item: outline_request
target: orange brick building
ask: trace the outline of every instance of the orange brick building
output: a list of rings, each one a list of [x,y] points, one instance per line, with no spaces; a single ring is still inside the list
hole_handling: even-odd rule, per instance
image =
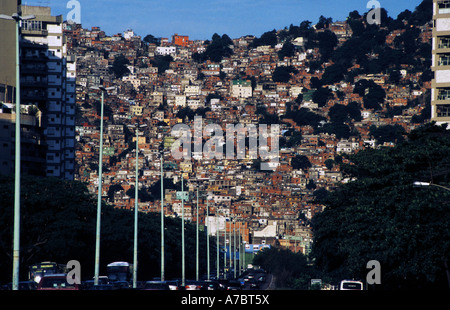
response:
[[[187,47],[189,44],[189,36],[184,36],[176,34],[174,34],[172,38],[172,43],[176,45],[181,46]]]

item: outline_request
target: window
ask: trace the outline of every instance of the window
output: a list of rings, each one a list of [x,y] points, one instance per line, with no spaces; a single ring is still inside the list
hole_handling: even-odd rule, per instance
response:
[[[447,88],[443,89],[439,89],[437,100],[449,100],[450,98],[450,88]]]
[[[439,49],[450,48],[450,37],[441,37],[439,41],[438,49],[439,47]]]
[[[439,60],[439,66],[446,66],[450,65],[450,54],[445,54],[441,56]]]
[[[436,111],[437,117],[450,117],[450,105],[437,105],[436,107]]]
[[[41,31],[42,29],[42,21],[28,20],[24,21],[22,21],[22,28],[23,30],[34,31]]]
[[[448,0],[442,0],[444,1],[439,1],[438,4],[439,14],[445,14],[450,13],[450,1]]]

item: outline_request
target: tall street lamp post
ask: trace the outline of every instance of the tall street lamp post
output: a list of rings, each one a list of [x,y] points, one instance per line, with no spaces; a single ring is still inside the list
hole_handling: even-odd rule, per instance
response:
[[[137,288],[137,280],[138,258],[138,202],[139,196],[138,192],[139,180],[138,182],[139,175],[138,171],[139,161],[139,129],[148,126],[144,124],[142,125],[136,124],[136,147],[135,180],[135,199],[134,222],[134,240],[133,263],[133,288]],[[134,127],[133,125],[129,127]]]
[[[162,147],[161,145],[160,154],[160,162],[161,168],[160,166],[161,173],[160,171],[161,177],[160,175],[161,183],[161,281],[165,281],[165,265],[164,267],[165,262],[165,260],[164,262],[165,256],[164,252],[165,248],[164,243],[165,245],[164,236],[164,184],[163,186],[164,180],[163,164],[164,152],[164,139],[163,137]]]
[[[432,186],[442,188],[440,189],[444,189],[450,191],[450,188],[448,188],[444,186],[436,184],[425,182],[423,182],[417,181],[412,184],[416,187],[428,187]]]
[[[181,189],[182,195],[181,193],[182,203],[182,285],[184,288],[185,284],[185,250],[184,231],[184,184],[183,186],[184,182],[183,177],[182,175],[181,182]]]
[[[198,207],[198,187],[197,185],[197,189],[196,206],[196,281],[200,280],[199,279],[199,222],[198,224],[199,219],[198,212],[199,212]]]
[[[15,13],[11,16],[0,14],[0,19],[10,20],[14,20],[16,24],[16,83],[15,128],[15,183],[14,206],[14,216],[13,249],[13,273],[12,290],[19,290],[20,250],[20,177],[21,167],[20,162],[21,158],[20,133],[20,22],[24,20],[30,20],[35,18],[34,14],[22,17],[19,13]]]
[[[101,219],[101,211],[102,189],[102,173],[103,151],[103,129],[104,107],[104,97],[105,93],[109,90],[114,89],[114,87],[105,87],[102,86],[98,87],[90,87],[93,89],[99,89],[102,93],[101,99],[100,134],[99,159],[98,169],[99,173],[98,178],[98,186],[97,209],[96,232],[95,259],[94,284],[94,285],[98,285],[99,276],[100,256],[100,241]]]

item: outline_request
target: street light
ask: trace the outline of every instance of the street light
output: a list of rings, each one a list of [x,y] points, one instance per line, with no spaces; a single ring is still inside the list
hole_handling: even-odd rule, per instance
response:
[[[135,166],[136,164],[135,171],[135,201],[134,220],[135,224],[134,225],[134,241],[133,262],[133,288],[137,288],[137,276],[138,260],[137,256],[138,252],[138,185],[139,187],[138,179],[139,151],[139,129],[148,126],[145,124],[141,125],[129,125],[129,127],[136,127],[136,161]]]
[[[207,280],[210,280],[210,251],[209,232],[209,223],[210,225],[209,218],[209,206],[208,197],[206,197],[207,207],[206,205],[207,213],[206,231],[207,241],[206,239],[207,243]]]
[[[445,190],[450,191],[450,188],[440,185],[427,182],[416,181],[412,184],[416,187],[428,187],[432,186],[440,188]],[[449,274],[447,269],[447,265],[446,265],[445,265],[447,272],[447,276],[448,286],[450,289],[450,274]],[[446,264],[445,259],[444,262]]]
[[[164,236],[164,184],[163,186],[164,178],[163,166],[164,152],[164,137],[161,145],[160,154],[160,162],[161,168],[160,166],[161,174],[160,178],[161,186],[161,281],[165,281],[165,256],[164,252],[165,248],[164,243],[165,245]]]
[[[199,219],[198,214],[198,183],[197,186],[197,190],[196,188],[197,193],[196,201],[196,281],[200,280],[199,279],[199,227],[198,223]]]
[[[182,175],[181,182],[181,189],[182,195],[181,193],[182,203],[182,285],[184,288],[185,284],[185,251],[184,232],[184,184],[184,178]]]
[[[20,55],[20,46],[19,41],[20,25],[20,21],[25,20],[30,20],[35,18],[34,14],[21,17],[19,13],[15,13],[11,16],[0,14],[0,19],[10,20],[14,20],[16,24],[16,102],[15,111],[16,115],[15,120],[15,183],[14,206],[14,215],[13,260],[13,273],[12,290],[19,290],[20,246],[20,174],[21,170],[20,161],[21,146],[20,133]]]
[[[90,88],[102,91],[101,104],[101,109],[100,132],[100,144],[99,164],[98,188],[97,211],[96,236],[95,261],[94,285],[98,285],[99,276],[100,254],[100,239],[101,217],[101,208],[102,186],[102,172],[103,150],[103,125],[104,103],[104,94],[109,90],[114,89],[114,87],[110,87],[106,88],[102,86],[97,87],[92,87]]]
[[[416,187],[428,187],[432,186],[437,187],[450,191],[450,188],[448,188],[444,186],[427,182],[416,181],[412,184]]]

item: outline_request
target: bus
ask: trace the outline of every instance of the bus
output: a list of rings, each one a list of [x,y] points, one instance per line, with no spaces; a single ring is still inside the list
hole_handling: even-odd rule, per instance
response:
[[[114,262],[107,265],[107,274],[109,281],[114,282],[131,282],[132,280],[133,269],[133,265],[127,262]]]
[[[58,264],[54,262],[42,262],[40,263],[34,264],[29,266],[29,268],[28,277],[30,281],[33,281],[39,284],[40,281],[44,275],[56,274],[67,273],[67,269],[66,265],[62,264]]]
[[[364,286],[363,282],[355,280],[342,280],[339,284],[339,290],[364,290]]]

